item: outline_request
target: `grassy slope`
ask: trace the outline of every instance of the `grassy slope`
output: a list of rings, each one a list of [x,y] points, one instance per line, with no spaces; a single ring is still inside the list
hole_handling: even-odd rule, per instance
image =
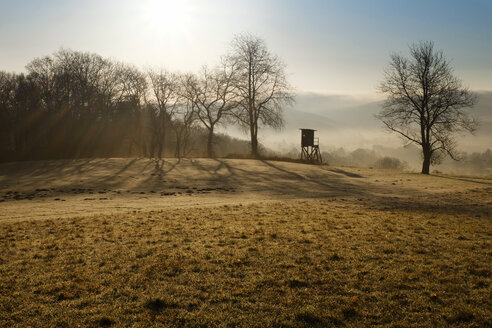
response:
[[[375,325],[398,326],[444,326],[448,325],[485,327],[492,325],[491,305],[492,293],[490,272],[492,259],[491,191],[487,184],[484,188],[466,189],[446,197],[448,201],[428,193],[426,203],[422,198],[401,200],[390,196],[328,197],[306,200],[287,200],[189,208],[170,208],[110,215],[104,214],[62,219],[7,221],[0,222],[0,326],[138,326],[188,326],[192,327],[225,326],[364,326]]]

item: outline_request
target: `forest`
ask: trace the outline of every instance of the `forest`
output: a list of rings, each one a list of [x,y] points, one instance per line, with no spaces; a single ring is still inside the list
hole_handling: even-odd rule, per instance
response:
[[[150,69],[144,72],[132,65],[105,58],[99,54],[62,49],[51,55],[35,59],[26,65],[26,73],[17,74],[0,71],[0,161],[67,158],[106,157],[173,157],[194,156],[207,157],[222,156],[232,153],[251,154],[254,158],[259,155],[258,132],[259,125],[280,128],[283,124],[282,107],[293,102],[293,96],[285,79],[284,66],[278,58],[269,52],[263,40],[249,35],[240,35],[234,39],[230,53],[220,59],[219,64],[210,68],[205,66],[197,73],[177,73],[159,69]],[[238,125],[250,135],[250,141],[238,140],[216,132],[217,126]]]

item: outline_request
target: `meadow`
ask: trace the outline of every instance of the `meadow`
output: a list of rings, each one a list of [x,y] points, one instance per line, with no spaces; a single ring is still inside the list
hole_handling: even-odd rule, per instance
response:
[[[492,242],[492,177],[430,176],[386,170],[349,168],[247,160],[170,160],[165,162],[150,160],[111,159],[107,160],[49,161],[14,165],[0,164],[0,254],[0,326],[15,327],[363,327],[371,326],[410,327],[436,326],[486,327],[492,325],[491,284]]]

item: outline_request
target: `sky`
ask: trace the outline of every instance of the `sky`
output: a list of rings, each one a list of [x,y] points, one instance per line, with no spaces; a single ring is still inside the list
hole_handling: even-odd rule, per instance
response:
[[[455,68],[455,72],[472,90],[492,90],[492,0],[438,0],[434,1],[362,0],[250,0],[246,1],[216,0],[141,0],[137,1],[121,0],[0,0],[0,70],[22,72],[26,64],[35,58],[51,54],[61,48],[92,52],[121,61],[133,64],[142,69],[160,67],[173,71],[194,72],[204,65],[214,65],[228,50],[235,34],[246,33],[255,34],[265,40],[270,50],[284,61],[289,81],[297,92],[354,95],[376,95],[376,89],[391,53],[408,54],[408,45],[421,40],[435,41],[435,47],[442,50]]]

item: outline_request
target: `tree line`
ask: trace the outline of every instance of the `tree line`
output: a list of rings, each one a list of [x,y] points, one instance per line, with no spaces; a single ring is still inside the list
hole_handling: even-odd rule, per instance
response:
[[[282,110],[293,103],[294,97],[286,77],[284,65],[278,57],[271,53],[263,39],[247,34],[234,37],[229,51],[214,68],[205,67],[197,73],[181,74],[164,70],[141,71],[134,66],[118,62],[90,53],[62,49],[50,56],[35,59],[26,65],[26,74],[0,72],[0,160],[13,160],[51,158],[134,156],[155,157],[174,156],[178,158],[189,155],[215,157],[218,126],[237,125],[249,134],[249,151],[254,158],[259,156],[258,132],[260,127],[267,126],[278,129],[284,125]],[[446,156],[458,159],[455,135],[465,132],[474,132],[478,127],[478,120],[466,112],[476,103],[477,97],[454,74],[452,67],[441,51],[436,51],[432,42],[423,41],[410,46],[410,58],[394,53],[378,90],[387,97],[382,110],[377,116],[388,130],[396,133],[408,144],[417,144],[422,150],[422,174],[429,174],[431,164],[437,164]]]
[[[278,128],[283,126],[282,109],[293,102],[293,95],[285,76],[285,66],[278,57],[271,53],[263,39],[247,34],[235,37],[227,54],[213,67],[205,67],[196,73],[179,73],[153,69],[144,72],[131,65],[104,58],[98,54],[62,49],[49,56],[34,59],[26,65],[26,73],[17,74],[0,71],[0,160],[18,160],[52,158],[101,157],[122,157],[129,156],[160,157],[169,156],[181,157],[190,155],[214,157],[216,152],[217,137],[223,147],[228,141],[216,134],[218,126],[237,125],[248,132],[250,151],[253,157],[259,156],[258,129],[263,126]]]

